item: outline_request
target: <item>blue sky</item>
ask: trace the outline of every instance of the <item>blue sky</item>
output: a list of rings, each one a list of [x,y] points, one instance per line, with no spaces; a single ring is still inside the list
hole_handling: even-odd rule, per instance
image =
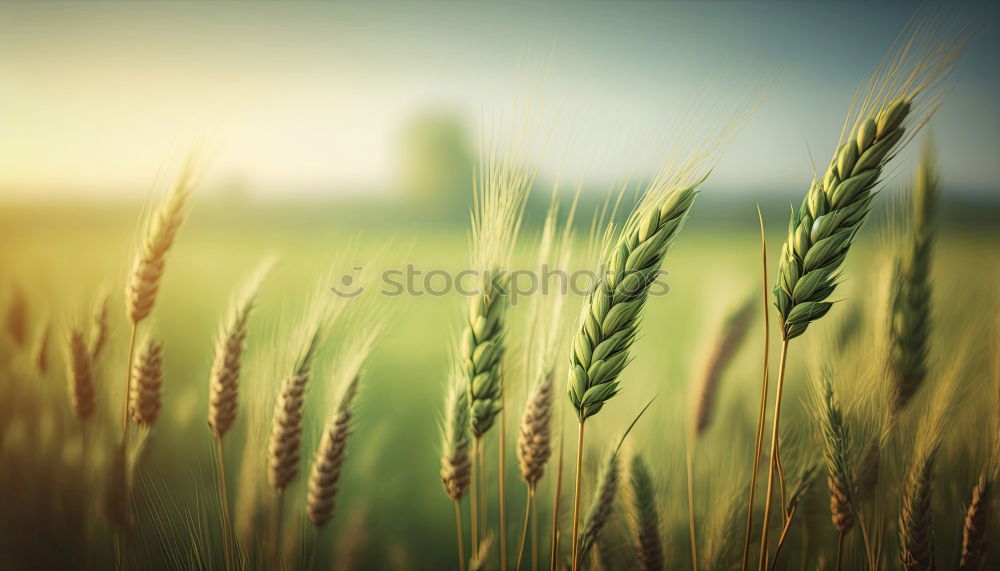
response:
[[[86,195],[145,195],[153,179],[193,144],[209,149],[208,185],[238,179],[262,195],[385,189],[392,184],[401,125],[426,109],[447,109],[467,119],[470,129],[527,89],[553,127],[551,148],[538,159],[545,174],[563,173],[591,183],[648,176],[658,164],[657,153],[685,109],[707,91],[714,100],[740,99],[753,81],[775,79],[765,102],[730,146],[711,179],[723,191],[784,191],[804,187],[812,173],[811,154],[820,165],[831,154],[856,86],[867,78],[918,6],[915,2],[761,2],[747,0],[735,2],[377,3],[28,3],[0,5],[0,197],[78,193]],[[974,1],[950,12],[978,28],[955,72],[953,89],[931,124],[946,184],[966,192],[993,193],[1000,187],[1000,22],[995,5]]]

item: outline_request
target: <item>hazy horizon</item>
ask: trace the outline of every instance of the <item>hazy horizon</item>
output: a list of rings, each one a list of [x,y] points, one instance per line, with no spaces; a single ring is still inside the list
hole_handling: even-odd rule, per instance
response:
[[[7,136],[0,139],[0,198],[6,202],[59,196],[142,198],[194,146],[205,151],[205,187],[219,189],[238,186],[251,196],[274,197],[290,194],[313,197],[394,190],[399,173],[402,135],[408,123],[431,112],[453,115],[474,147],[477,124],[527,88],[553,123],[550,151],[535,157],[545,179],[563,178],[598,187],[616,180],[647,178],[658,164],[657,146],[669,141],[669,125],[710,87],[729,92],[734,101],[754,82],[770,83],[770,95],[727,149],[711,180],[721,192],[781,193],[802,188],[831,153],[855,89],[872,71],[919,5],[909,2],[867,5],[863,22],[851,2],[600,2],[497,5],[477,3],[322,4],[257,2],[197,4],[31,3],[0,5],[0,72],[13,88],[0,90],[0,112]],[[997,7],[973,1],[960,19],[979,25],[953,76],[954,87],[930,124],[947,187],[973,194],[994,194],[1000,187],[1000,26]],[[896,173],[908,171],[910,162],[900,162]]]

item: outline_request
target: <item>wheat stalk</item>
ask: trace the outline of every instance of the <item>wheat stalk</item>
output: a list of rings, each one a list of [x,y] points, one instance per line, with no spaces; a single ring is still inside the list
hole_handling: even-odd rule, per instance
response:
[[[934,554],[932,510],[934,450],[918,455],[907,478],[903,489],[902,504],[899,519],[900,565],[907,571],[927,571],[935,568]]]
[[[454,503],[455,509],[456,528],[459,569],[463,569],[466,563],[463,545],[462,521],[460,504],[470,485],[472,462],[470,457],[469,414],[468,398],[461,370],[454,370],[451,376],[445,402],[444,419],[441,431],[441,439],[440,476],[446,492]]]
[[[382,314],[366,316],[369,320],[364,330],[356,335],[354,341],[344,349],[342,362],[335,377],[340,379],[341,390],[332,414],[325,427],[318,447],[314,456],[307,485],[306,509],[309,520],[317,527],[321,527],[333,517],[341,473],[346,454],[347,443],[355,413],[354,407],[362,376],[362,369],[382,331]]]
[[[96,363],[103,352],[107,342],[109,334],[109,298],[103,294],[98,301],[93,320],[91,332],[91,360]]]
[[[155,302],[164,269],[166,256],[174,241],[177,233],[187,216],[188,205],[194,184],[194,173],[189,159],[172,189],[156,209],[145,230],[143,238],[135,258],[126,289],[126,307],[127,313],[133,324],[137,324],[149,316]]]
[[[311,374],[312,363],[324,334],[324,327],[321,322],[315,328],[306,347],[296,363],[293,373],[283,379],[274,408],[271,431],[268,448],[268,481],[280,495],[298,474],[299,467],[305,393]]]
[[[970,502],[966,509],[963,525],[962,547],[959,564],[959,568],[972,570],[981,568],[986,550],[988,538],[987,531],[993,496],[992,483],[985,473],[981,473],[972,491]]]
[[[834,393],[830,370],[824,370],[822,382],[822,394],[818,400],[820,430],[823,447],[823,457],[826,464],[828,477],[827,482],[830,493],[830,506],[833,525],[841,535],[846,534],[855,526],[855,496],[853,472],[849,456],[850,444],[849,430],[842,411]]]
[[[471,463],[470,452],[468,394],[461,382],[461,371],[453,373],[446,397],[445,414],[441,435],[442,440],[440,476],[447,494],[453,501],[461,501],[469,488],[471,477]]]
[[[314,525],[320,527],[327,523],[333,516],[342,468],[346,454],[347,441],[351,430],[351,423],[354,416],[353,403],[358,391],[361,375],[355,375],[344,388],[335,412],[323,432],[319,446],[315,454],[308,482],[307,499],[307,516]]]
[[[898,411],[905,408],[928,375],[929,338],[932,318],[932,288],[930,278],[939,186],[931,147],[928,143],[921,159],[912,195],[912,212],[909,231],[903,252],[897,257],[894,270],[889,325],[889,346],[888,369],[895,391],[894,409]]]
[[[741,305],[733,310],[725,320],[709,358],[702,377],[695,417],[695,428],[696,436],[700,437],[708,428],[711,422],[721,379],[746,337],[756,311],[755,297],[751,296]]]
[[[482,150],[474,196],[471,240],[472,262],[475,269],[483,273],[478,294],[470,302],[465,327],[461,335],[458,356],[466,374],[471,413],[470,420],[474,437],[481,438],[492,426],[499,412],[502,387],[501,368],[505,351],[505,315],[508,303],[507,288],[510,276],[505,273],[518,238],[525,205],[536,173],[524,167],[516,141],[491,141],[492,146]]]
[[[218,439],[222,439],[232,427],[237,414],[240,373],[250,315],[254,307],[261,283],[271,265],[269,260],[259,266],[235,297],[219,330],[209,382],[209,400],[208,421],[211,432]]]
[[[166,255],[173,244],[177,233],[187,216],[188,206],[194,183],[192,159],[188,159],[172,189],[161,202],[145,226],[125,289],[125,300],[126,312],[131,322],[131,331],[126,365],[125,386],[122,410],[123,441],[127,442],[129,426],[129,404],[132,361],[138,326],[152,312],[165,266]],[[95,337],[94,353],[98,355],[103,344],[97,346]]]
[[[629,350],[636,334],[649,289],[660,275],[662,261],[680,230],[697,196],[696,186],[703,181],[703,177],[680,187],[670,186],[650,189],[630,218],[606,262],[607,275],[600,280],[585,305],[571,351],[568,396],[579,420],[573,526],[573,571],[577,570],[580,559],[578,548],[584,543],[578,540],[580,489],[585,420],[596,413],[619,391],[618,378],[629,361]]]
[[[629,361],[629,349],[635,338],[649,289],[659,276],[663,259],[681,229],[698,193],[696,189],[703,178],[680,188],[664,190],[656,203],[636,210],[606,262],[607,276],[601,280],[588,299],[572,349],[568,395],[581,423],[596,413],[619,391],[617,379]]]
[[[661,519],[652,478],[646,465],[641,456],[637,455],[633,458],[631,473],[631,486],[632,492],[634,540],[637,556],[642,568],[646,571],[662,571],[665,567],[664,551],[661,536]]]
[[[158,417],[161,405],[162,365],[162,345],[151,340],[146,342],[145,346],[140,350],[138,359],[133,364],[133,379],[131,383],[130,407],[132,417],[140,426],[151,427]]]
[[[69,392],[70,401],[75,415],[80,422],[85,422],[91,418],[95,409],[95,391],[93,381],[93,374],[90,356],[83,333],[77,329],[73,329],[70,335],[67,360],[68,364]]]
[[[949,72],[963,45],[946,38],[947,30],[941,34],[929,34],[916,23],[909,39],[891,52],[856,98],[845,124],[846,140],[842,134],[840,143],[823,176],[813,180],[798,211],[792,211],[778,266],[778,275],[773,291],[783,338],[778,377],[771,438],[768,482],[758,568],[766,568],[771,499],[779,455],[778,440],[786,358],[789,341],[803,334],[810,324],[823,317],[833,305],[828,300],[836,288],[844,261],[870,211],[876,188],[888,163],[931,116],[940,102],[941,90],[930,93]],[[783,478],[779,471],[777,478],[783,487]],[[847,128],[852,116],[854,125]]]
[[[116,446],[108,465],[108,474],[105,481],[103,504],[104,513],[108,520],[120,529],[126,529],[129,524],[129,476],[127,453],[124,442]]]
[[[518,238],[526,202],[535,178],[535,170],[527,167],[522,152],[524,134],[521,127],[513,130],[508,139],[496,133],[481,142],[479,164],[474,186],[470,248],[473,271],[480,272],[479,290],[469,303],[464,326],[459,338],[458,351],[453,357],[464,373],[470,411],[470,425],[474,440],[475,458],[473,479],[481,478],[482,484],[473,486],[473,504],[481,503],[481,517],[485,519],[487,500],[485,485],[485,456],[482,452],[484,437],[494,424],[498,414],[501,418],[498,452],[499,460],[498,480],[501,528],[500,547],[502,565],[506,566],[506,549],[504,485],[504,465],[505,429],[503,425],[503,364],[506,351],[506,311],[509,304],[508,285],[510,260]],[[474,533],[472,539],[472,556],[475,560],[481,538]]]
[[[209,380],[209,398],[208,421],[210,430],[215,440],[219,504],[227,571],[232,569],[235,556],[233,543],[235,539],[230,521],[224,462],[223,438],[232,427],[236,417],[238,406],[239,380],[250,315],[255,303],[262,280],[270,269],[272,262],[268,259],[259,266],[234,299],[220,328]]]
[[[770,569],[773,570],[777,569],[777,562],[783,545],[784,545],[798,508],[801,501],[809,491],[819,471],[819,464],[811,464],[806,466],[799,475],[796,485],[793,487],[785,510],[786,514],[785,519],[779,539],[771,563]]]
[[[517,450],[521,476],[531,489],[535,488],[544,473],[545,466],[551,454],[551,431],[554,397],[554,386],[559,350],[564,338],[565,329],[562,325],[562,320],[565,297],[560,291],[547,295],[535,295],[531,299],[527,336],[527,361],[528,377],[535,380],[530,387],[522,417]],[[572,226],[576,205],[574,201],[560,231],[558,221],[559,205],[554,189],[538,248],[538,265],[541,271],[565,271],[569,264],[572,242]]]

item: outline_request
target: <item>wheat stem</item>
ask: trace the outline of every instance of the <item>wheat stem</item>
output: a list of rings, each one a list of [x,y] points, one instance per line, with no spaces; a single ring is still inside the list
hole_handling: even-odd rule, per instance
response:
[[[838,544],[836,560],[836,570],[840,571],[842,567],[842,562],[846,533],[841,532],[838,536]]]
[[[129,340],[128,356],[126,364],[126,379],[122,410],[122,426],[123,442],[127,442],[129,433],[129,402],[131,391],[131,373],[137,334],[138,323],[133,321],[131,325],[131,330]]]
[[[796,512],[796,508],[792,507],[788,512],[788,515],[785,519],[775,550],[769,569],[776,569],[777,561],[783,545],[786,539]]]
[[[483,533],[483,541],[486,541],[486,531],[489,525],[487,510],[488,506],[488,478],[486,464],[485,437],[481,437],[477,449],[478,458],[481,467],[480,474],[480,528]],[[483,557],[482,552],[479,556]]]
[[[770,328],[769,313],[766,240],[764,224],[759,204],[757,210],[761,236],[762,290],[762,300],[764,323],[764,334],[761,395],[761,399],[756,436],[754,457],[748,496],[747,518],[741,570],[746,571],[748,566],[749,554],[753,521],[753,512],[756,486],[758,476],[760,455],[762,450],[768,395],[769,367],[769,336]]]
[[[462,522],[461,513],[461,501],[457,499],[453,501],[456,530],[458,565],[459,571],[465,571],[465,560],[463,544]]]
[[[534,496],[534,489],[529,485],[528,488],[528,493],[525,502],[525,507],[524,518],[515,567],[516,570],[520,568],[527,536],[529,524],[529,520]]]
[[[507,535],[505,501],[505,463],[504,450],[505,452],[506,414],[505,398],[506,392],[503,386],[503,381],[501,376],[500,413],[499,439],[498,446],[498,498],[499,520],[499,544],[501,565],[501,569],[507,570],[507,564],[506,541]]]
[[[531,500],[531,545],[532,571],[537,571],[538,567],[538,535],[537,531],[538,525],[538,511],[535,498],[533,492]]]
[[[221,436],[215,438],[216,442],[215,448],[217,459],[218,495],[220,511],[220,519],[222,530],[224,554],[227,571],[232,571],[234,567],[231,538],[229,508],[228,507],[228,495],[226,485],[223,442]]]
[[[560,441],[557,472],[554,488],[552,503],[552,516],[550,548],[550,569],[555,571],[559,549],[559,534],[558,523],[563,474],[564,440],[564,435],[562,430],[560,430]]]
[[[572,571],[578,571],[578,550],[579,514],[581,494],[582,464],[584,440],[584,432],[585,421],[581,419],[578,426],[578,433],[577,452],[574,494],[574,502],[572,532]]]
[[[473,451],[472,472],[470,486],[470,523],[471,527],[470,546],[471,558],[474,559],[478,556],[478,546],[480,538],[478,524],[479,520],[478,511],[479,472],[481,468],[479,464],[479,454],[480,438],[474,438]]]
[[[772,503],[774,476],[778,443],[780,416],[788,346],[788,339],[783,339],[780,357],[772,431],[769,456],[768,483],[762,525],[762,533],[758,566],[759,571],[766,569],[768,557],[768,537],[770,512]]]

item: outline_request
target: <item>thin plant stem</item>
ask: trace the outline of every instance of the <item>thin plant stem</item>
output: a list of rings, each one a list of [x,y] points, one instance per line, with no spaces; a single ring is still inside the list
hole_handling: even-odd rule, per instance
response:
[[[529,519],[533,500],[534,492],[533,487],[529,485],[525,503],[525,507],[524,518],[515,567],[515,569],[519,569],[521,564],[522,559],[527,537],[529,524]]]
[[[695,523],[694,502],[693,473],[693,442],[689,442],[686,451],[687,500],[688,506],[689,538],[692,561],[692,571],[698,571],[697,556],[697,549]]]
[[[788,517],[786,498],[785,480],[783,475],[783,471],[780,454],[780,450],[776,448],[774,452],[775,456],[776,477],[778,482],[780,499],[780,505],[783,519]]]
[[[487,504],[488,496],[488,480],[486,468],[485,437],[480,440],[480,445],[478,451],[481,466],[480,475],[480,528],[485,535],[488,526]]]
[[[478,505],[479,501],[478,496],[478,473],[480,469],[479,464],[479,451],[481,440],[480,436],[474,439],[471,485],[470,494],[470,523],[471,527],[470,546],[470,550],[472,558],[476,558],[478,553],[479,536],[478,529]]]
[[[552,499],[552,515],[550,549],[550,569],[554,571],[556,567],[559,549],[559,537],[558,522],[560,510],[560,500],[562,487],[563,473],[564,441],[565,442],[563,431],[560,428],[560,441],[557,471]]]
[[[216,442],[217,467],[218,483],[218,492],[220,508],[220,517],[222,529],[224,553],[227,571],[233,571],[233,557],[231,539],[230,522],[228,504],[228,494],[226,488],[223,444],[222,439],[217,437]]]
[[[788,516],[785,518],[782,530],[779,537],[770,567],[772,570],[776,568],[778,558],[782,547],[786,539],[792,524],[796,510],[796,508],[788,509]]]
[[[839,535],[837,552],[836,563],[836,571],[840,571],[842,567],[842,562],[846,533],[840,533]]]
[[[762,292],[762,300],[764,324],[763,365],[761,396],[754,457],[749,489],[745,537],[741,570],[746,571],[748,567],[749,554],[753,521],[753,512],[756,486],[759,469],[759,461],[762,448],[768,396],[769,364],[769,332],[770,328],[768,294],[767,258],[766,243],[762,215],[758,204],[757,210],[761,232]]]
[[[137,335],[138,322],[132,321],[129,344],[128,357],[126,365],[125,388],[122,411],[122,424],[123,442],[127,442],[130,424],[129,419],[129,402],[131,385],[132,367],[132,363],[134,356],[135,343]]]
[[[874,562],[875,559],[873,550],[870,543],[870,540],[863,517],[860,511],[857,511],[857,518],[858,526],[860,530],[866,555],[869,562]]]
[[[531,550],[532,564],[531,562],[532,571],[537,571],[538,565],[538,535],[537,531],[538,525],[538,511],[536,503],[535,494],[531,493]]]
[[[129,457],[128,448],[130,422],[129,417],[129,404],[131,388],[132,365],[137,334],[138,322],[132,321],[129,339],[128,359],[126,365],[125,385],[122,410],[122,450],[126,472],[126,476],[123,482],[125,502],[125,528],[129,525],[131,513],[131,487],[128,475]],[[120,541],[117,533],[115,537],[115,547],[116,553],[119,557],[120,568],[124,568],[125,562],[123,555],[127,548],[126,530],[123,530]]]
[[[456,530],[458,564],[459,571],[465,571],[465,561],[463,541],[463,536],[461,510],[461,505],[460,500],[455,499],[453,503],[454,505],[454,510]]]
[[[284,494],[278,490],[276,498],[275,507],[273,511],[272,531],[273,537],[273,562],[275,570],[280,568],[281,558],[281,529],[283,501]]]
[[[758,570],[761,571],[766,568],[768,556],[768,539],[770,512],[772,503],[774,478],[775,474],[779,435],[783,386],[784,380],[789,340],[783,339],[782,344],[779,366],[773,422],[769,456],[768,483],[762,523],[762,532]]]
[[[505,417],[506,407],[504,405],[505,392],[501,386],[501,404],[498,447],[498,492],[499,526],[499,534],[501,569],[507,570],[507,556],[506,543],[507,535],[505,502],[505,460],[504,456],[505,448]]]
[[[578,442],[576,466],[572,534],[572,570],[575,571],[579,570],[578,549],[579,517],[581,494],[582,466],[585,422],[582,419],[579,423],[578,434]]]

